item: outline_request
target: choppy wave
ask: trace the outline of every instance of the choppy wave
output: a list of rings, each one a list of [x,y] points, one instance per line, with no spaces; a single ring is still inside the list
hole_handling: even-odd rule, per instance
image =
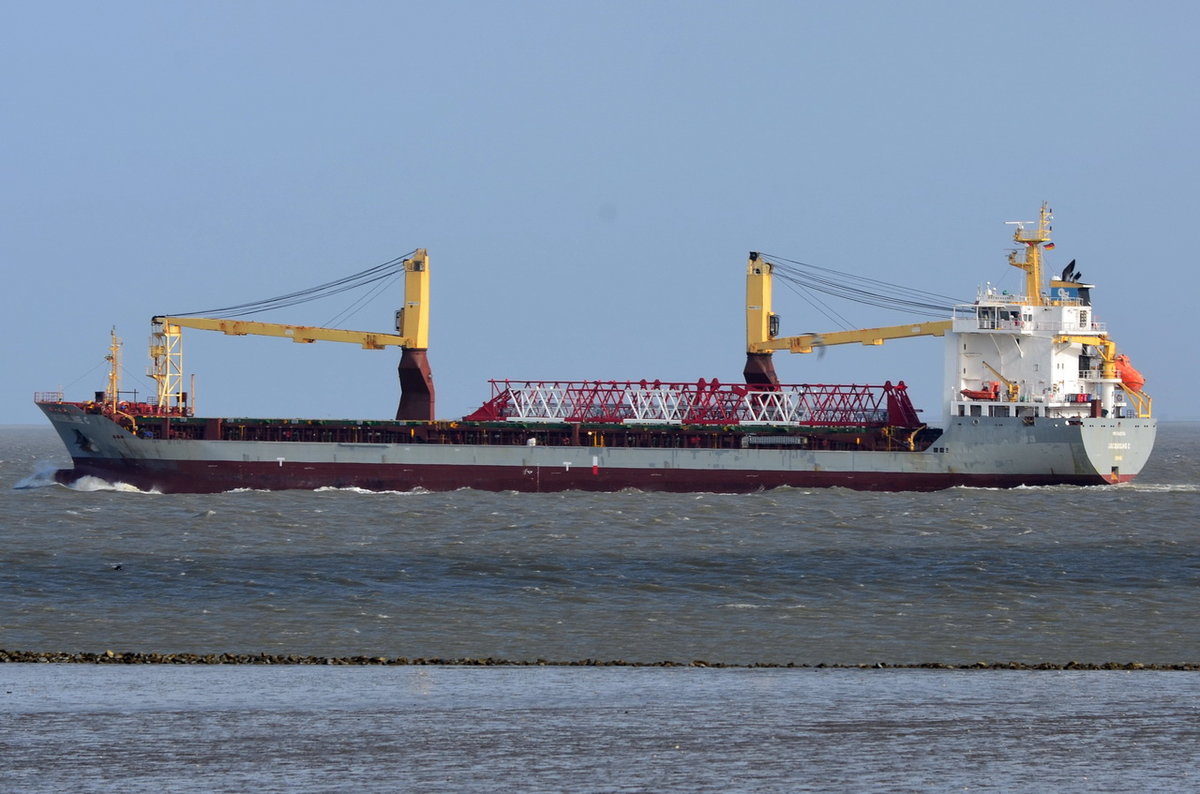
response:
[[[57,464],[44,460],[36,465],[34,472],[18,481],[12,488],[17,489],[33,489],[58,485],[55,475],[59,468]]]
[[[1200,484],[1196,483],[1176,483],[1172,484],[1156,483],[1144,483],[1136,481],[1132,483],[1126,483],[1119,486],[1121,489],[1149,493],[1200,493]]]
[[[308,491],[168,495],[149,500],[59,491],[0,490],[0,564],[8,590],[3,641],[13,648],[121,647],[127,650],[207,653],[217,651],[418,657],[701,659],[730,663],[778,660],[801,663],[922,662],[972,663],[993,658],[1046,662],[1129,660],[1161,664],[1200,661],[1194,602],[1200,578],[1195,552],[1195,493],[1200,492],[1199,426],[1191,435],[1163,433],[1164,456],[1134,484],[1094,488],[956,489],[931,493],[788,489],[741,495],[644,493],[640,492],[525,494],[462,490],[446,493],[326,488]],[[49,444],[11,455],[2,478],[32,489],[53,482],[51,465]],[[76,491],[136,490],[115,483],[83,478]]]
[[[322,486],[313,490],[314,493],[328,493],[326,492],[361,494],[366,495],[403,495],[407,496],[416,495],[426,495],[433,492],[423,488],[414,488],[406,490],[374,490],[353,486],[349,487],[329,486]]]
[[[94,476],[86,475],[76,480],[68,486],[71,490],[86,492],[110,491],[124,493],[161,494],[157,489],[146,490],[140,489],[133,485],[119,481],[113,482]]]
[[[114,482],[95,476],[88,475],[79,478],[64,487],[81,492],[95,492],[108,491],[126,493],[150,493],[161,494],[157,489],[144,490],[130,484],[118,481]],[[44,488],[61,485],[56,479],[56,473],[60,470],[57,464],[49,462],[39,462],[32,473],[16,482],[12,488],[23,490]]]

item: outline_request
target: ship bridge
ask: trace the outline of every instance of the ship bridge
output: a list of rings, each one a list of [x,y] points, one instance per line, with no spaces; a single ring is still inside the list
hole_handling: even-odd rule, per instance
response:
[[[1092,307],[1076,298],[1044,304],[1033,303],[1025,296],[1011,296],[988,285],[981,289],[975,303],[955,305],[953,331],[960,333],[969,332],[985,332],[1018,333],[1028,335],[1039,333],[1066,334],[1091,334],[1106,335],[1106,325],[1095,320]]]

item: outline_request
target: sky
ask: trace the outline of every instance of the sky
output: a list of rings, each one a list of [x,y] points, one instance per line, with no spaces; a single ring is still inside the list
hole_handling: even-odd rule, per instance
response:
[[[9,2],[0,36],[1,255],[4,263],[2,424],[42,424],[33,392],[65,389],[68,399],[87,399],[104,385],[110,328],[125,340],[123,388],[150,394],[146,351],[150,317],[278,296],[362,270],[423,246],[431,255],[431,362],[440,418],[460,418],[490,397],[489,379],[739,380],[744,362],[744,271],[751,250],[970,300],[983,282],[1018,290],[1022,274],[1007,264],[1013,220],[1033,220],[1044,200],[1055,210],[1052,272],[1074,259],[1094,290],[1095,313],[1142,373],[1162,419],[1200,419],[1200,371],[1187,337],[1173,337],[1199,284],[1191,242],[1198,214],[1196,47],[1200,5],[1174,2],[711,2],[282,2],[118,2]],[[205,415],[367,419],[395,415],[398,351],[184,331],[185,371],[196,375],[197,412]],[[781,380],[797,383],[906,383],[927,417],[941,414],[942,340],[916,339],[775,357]],[[399,280],[340,325],[389,333],[403,293]],[[838,330],[797,295],[776,288],[783,334]],[[350,298],[263,315],[265,321],[321,325],[347,308]],[[861,327],[906,323],[913,316],[833,304]]]

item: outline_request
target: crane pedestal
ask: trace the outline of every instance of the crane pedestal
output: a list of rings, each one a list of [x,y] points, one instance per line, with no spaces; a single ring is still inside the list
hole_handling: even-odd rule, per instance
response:
[[[745,382],[750,385],[776,386],[780,383],[773,364],[773,357],[771,353],[758,353],[748,352],[743,374]]]
[[[427,421],[435,419],[435,390],[426,350],[404,348],[398,368],[401,391],[401,395],[396,415],[396,420],[417,421]]]

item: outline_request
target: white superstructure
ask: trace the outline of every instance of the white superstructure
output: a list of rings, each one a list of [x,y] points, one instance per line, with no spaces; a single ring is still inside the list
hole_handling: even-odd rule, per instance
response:
[[[1041,278],[1041,249],[1049,248],[1050,210],[1043,205],[1040,219],[1032,230],[1019,223],[1013,239],[1026,246],[1022,256],[1010,254],[1010,263],[1026,271],[1026,295],[1012,295],[988,285],[980,289],[975,303],[957,306],[950,331],[946,332],[945,387],[948,418],[967,416],[1073,418],[1150,418],[1151,400],[1141,389],[1143,381],[1124,356],[1119,356],[1104,324],[1098,321],[1091,305],[1092,285],[1081,281],[1073,260],[1045,290]]]

